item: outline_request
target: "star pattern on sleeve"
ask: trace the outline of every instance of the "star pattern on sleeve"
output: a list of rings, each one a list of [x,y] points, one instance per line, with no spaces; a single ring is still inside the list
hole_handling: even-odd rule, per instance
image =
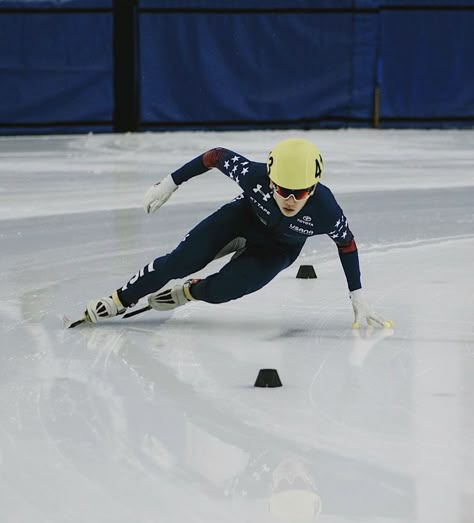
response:
[[[223,164],[224,173],[230,178],[236,182],[239,183],[242,177],[245,177],[249,172],[249,167],[246,167],[251,163],[243,157],[235,155],[233,157],[225,161]]]
[[[350,233],[348,226],[348,222],[347,218],[343,215],[335,222],[333,229],[327,234],[335,241],[340,240],[345,240]]]

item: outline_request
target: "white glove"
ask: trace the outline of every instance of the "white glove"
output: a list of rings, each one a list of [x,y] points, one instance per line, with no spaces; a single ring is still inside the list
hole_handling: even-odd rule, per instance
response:
[[[170,310],[183,305],[194,299],[190,292],[190,286],[200,280],[192,279],[194,280],[188,280],[183,284],[178,284],[171,288],[152,294],[148,298],[148,303],[153,309],[162,311],[165,310]]]
[[[144,197],[144,206],[145,210],[148,214],[156,212],[170,197],[172,194],[178,187],[175,183],[171,175],[168,175],[160,182],[151,187],[146,193]]]
[[[362,289],[358,289],[349,293],[351,299],[354,312],[354,321],[352,325],[352,329],[359,329],[361,321],[366,320],[368,325],[372,325],[377,324],[384,328],[392,328],[394,323],[390,320],[386,320],[381,316],[373,311],[371,306],[365,299],[363,295]]]

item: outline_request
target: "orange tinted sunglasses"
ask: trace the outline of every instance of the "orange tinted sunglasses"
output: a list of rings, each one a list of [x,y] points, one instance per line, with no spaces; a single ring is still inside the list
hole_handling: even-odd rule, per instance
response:
[[[310,197],[314,193],[315,185],[308,188],[302,189],[289,189],[279,186],[274,183],[274,189],[282,198],[287,199],[292,195],[298,201],[306,199]]]

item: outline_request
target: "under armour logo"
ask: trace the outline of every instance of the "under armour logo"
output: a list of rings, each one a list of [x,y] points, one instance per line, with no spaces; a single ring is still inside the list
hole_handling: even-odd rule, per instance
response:
[[[263,199],[265,202],[269,200],[271,196],[269,193],[264,193],[262,190],[262,185],[258,184],[256,186],[253,190],[254,193],[258,193],[262,195]]]

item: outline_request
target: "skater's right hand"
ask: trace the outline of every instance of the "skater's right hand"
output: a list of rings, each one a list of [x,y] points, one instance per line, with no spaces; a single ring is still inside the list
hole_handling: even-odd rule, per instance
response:
[[[144,197],[144,209],[148,214],[156,212],[170,197],[172,194],[178,187],[175,183],[171,175],[168,175],[160,182],[151,187],[146,193]]]

